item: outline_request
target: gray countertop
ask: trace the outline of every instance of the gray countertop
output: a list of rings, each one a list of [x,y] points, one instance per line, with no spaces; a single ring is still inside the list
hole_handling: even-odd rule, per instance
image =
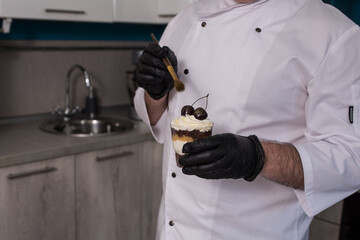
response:
[[[40,122],[46,120],[43,118],[22,121],[3,123],[0,124],[0,168],[20,164],[59,157],[92,151],[145,141],[153,139],[149,129],[143,122],[132,120],[135,128],[130,131],[119,134],[106,136],[86,137],[78,137],[52,134],[44,132],[39,129]],[[106,117],[121,118],[127,118],[127,108],[121,108],[104,111],[101,115]]]

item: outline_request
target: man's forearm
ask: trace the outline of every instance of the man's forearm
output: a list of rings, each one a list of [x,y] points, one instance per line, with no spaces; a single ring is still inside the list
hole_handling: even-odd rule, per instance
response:
[[[156,124],[167,107],[168,103],[168,95],[166,95],[160,99],[158,100],[156,100],[152,99],[145,91],[145,102],[151,126],[155,125]]]
[[[261,173],[261,175],[268,179],[287,186],[292,187],[296,189],[304,189],[304,176],[302,164],[300,156],[296,149],[293,145],[289,144],[284,144],[271,142],[261,141],[266,157],[264,167]]]

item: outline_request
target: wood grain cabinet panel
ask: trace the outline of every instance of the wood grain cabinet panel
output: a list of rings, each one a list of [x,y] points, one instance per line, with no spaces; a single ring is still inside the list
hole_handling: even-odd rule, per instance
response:
[[[130,240],[155,239],[155,234],[158,210],[161,196],[161,164],[162,146],[154,141],[149,141],[140,143],[103,150],[20,165],[0,169],[0,240],[119,240],[123,239]]]
[[[1,17],[17,18],[24,19],[56,20],[77,21],[106,22],[112,22],[113,4],[113,0],[36,0],[0,0],[0,13]]]
[[[154,239],[158,208],[161,195],[161,146],[152,141],[119,147],[110,149],[82,154],[76,156],[76,234],[78,240],[95,240],[104,239],[108,240],[133,239]]]
[[[196,0],[60,0],[0,0],[0,17],[5,18],[33,19],[42,20],[54,20],[77,21],[100,22],[125,22],[148,23],[167,23],[186,6]]]
[[[75,240],[75,225],[74,218],[75,208],[74,199],[75,195],[74,190],[74,157],[70,156],[10,167],[0,169],[0,239],[9,240],[39,240],[43,239],[60,240]]]
[[[339,239],[341,219],[343,206],[343,201],[340,201],[322,212],[315,216],[310,226],[309,236],[309,240],[337,240]]]
[[[336,224],[329,222],[327,222],[316,218],[312,221],[309,234],[309,240],[338,240],[339,238],[340,226]]]
[[[196,1],[197,0],[114,0],[114,22],[126,22],[149,23],[167,23],[177,14],[188,5]]]

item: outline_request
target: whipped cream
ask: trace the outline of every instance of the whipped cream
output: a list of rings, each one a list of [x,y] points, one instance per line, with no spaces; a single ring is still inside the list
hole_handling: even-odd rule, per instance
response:
[[[187,143],[188,141],[175,140],[174,142],[173,140],[173,147],[176,153],[182,156],[182,155],[186,155],[182,152],[183,146],[183,145]]]
[[[211,130],[214,124],[209,120],[208,119],[200,120],[196,119],[193,115],[190,115],[186,114],[185,116],[181,116],[171,121],[171,127],[176,130],[188,130],[186,131],[198,130],[201,132],[203,132]]]

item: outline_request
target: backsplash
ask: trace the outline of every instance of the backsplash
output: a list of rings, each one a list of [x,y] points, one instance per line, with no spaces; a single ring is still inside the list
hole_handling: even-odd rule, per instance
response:
[[[100,107],[105,107],[129,104],[130,102],[126,86],[126,71],[135,69],[132,63],[132,51],[142,49],[146,46],[146,42],[96,41],[0,41],[0,118],[4,118],[49,113],[57,106],[64,108],[65,102],[65,81],[68,70],[75,64],[80,64],[88,71],[91,83],[94,86]],[[85,99],[88,93],[83,76],[80,70],[74,70],[71,77],[71,106],[78,105],[82,107],[85,105]]]

